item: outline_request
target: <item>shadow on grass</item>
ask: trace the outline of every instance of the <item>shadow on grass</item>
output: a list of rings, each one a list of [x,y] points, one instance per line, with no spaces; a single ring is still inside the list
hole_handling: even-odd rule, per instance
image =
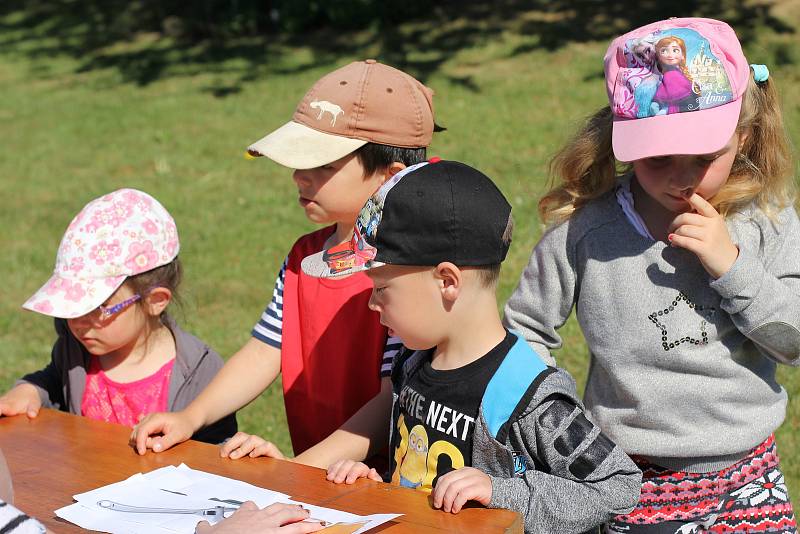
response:
[[[664,1],[651,0],[604,2],[593,0],[509,0],[494,2],[447,0],[423,11],[411,4],[414,14],[398,24],[385,15],[358,21],[362,28],[342,29],[321,27],[295,32],[279,31],[276,24],[257,27],[257,35],[241,36],[235,32],[187,31],[187,21],[159,10],[159,3],[91,0],[7,0],[0,5],[0,48],[34,59],[62,55],[77,59],[79,72],[107,69],[117,70],[120,82],[146,85],[161,78],[208,73],[227,74],[225,82],[205,89],[219,98],[238,93],[246,82],[274,73],[288,74],[340,63],[342,57],[372,56],[409,72],[424,81],[456,53],[512,34],[522,36],[522,43],[510,52],[511,57],[537,50],[556,50],[572,42],[605,41],[634,27],[672,16],[708,16],[728,21],[736,30],[745,47],[759,31],[792,34],[795,28],[772,14],[773,3],[747,3],[732,0]],[[789,43],[770,52],[779,65],[796,61]],[[300,46],[310,51],[310,59],[301,63],[286,57]],[[480,90],[471,77],[450,77],[451,81],[476,92]],[[212,27],[213,12],[199,15],[201,29]],[[229,17],[238,2],[224,2]],[[194,23],[199,14],[192,13]],[[208,7],[208,1],[199,4]]]

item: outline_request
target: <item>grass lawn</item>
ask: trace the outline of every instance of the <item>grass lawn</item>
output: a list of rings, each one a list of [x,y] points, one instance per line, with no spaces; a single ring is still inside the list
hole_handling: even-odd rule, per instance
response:
[[[148,34],[81,55],[46,21],[31,25],[21,11],[0,14],[0,213],[0,275],[4,281],[0,302],[0,389],[6,390],[18,376],[46,365],[53,339],[51,319],[21,310],[20,306],[50,275],[59,241],[71,217],[89,200],[118,187],[137,187],[157,197],[176,218],[182,242],[181,256],[187,272],[177,319],[227,357],[243,344],[269,297],[280,263],[296,238],[314,228],[299,208],[289,171],[267,160],[245,161],[244,147],[285,122],[308,87],[323,74],[352,60],[373,57],[410,68],[435,89],[436,120],[449,130],[435,135],[430,154],[467,162],[494,178],[512,203],[516,221],[515,239],[500,280],[499,305],[509,296],[541,231],[536,212],[536,202],[547,187],[547,159],[583,117],[606,103],[602,72],[607,36],[595,34],[553,42],[553,34],[537,30],[551,15],[530,11],[501,26],[456,17],[444,26],[422,21],[394,28],[393,41],[377,39],[374,32],[355,33],[331,52],[321,45],[287,42],[242,41],[217,49],[177,46]],[[800,8],[793,2],[776,2],[764,24],[748,19],[746,48],[750,61],[767,64],[782,91],[786,120],[796,143],[800,141],[800,55],[795,34],[784,29],[800,23]],[[791,492],[800,496],[800,373],[782,367],[778,375],[791,396],[787,419],[777,435]],[[238,414],[242,430],[260,434],[290,451],[280,386],[278,382]],[[565,343],[557,358],[583,385],[588,364],[587,348],[573,318],[560,330]]]

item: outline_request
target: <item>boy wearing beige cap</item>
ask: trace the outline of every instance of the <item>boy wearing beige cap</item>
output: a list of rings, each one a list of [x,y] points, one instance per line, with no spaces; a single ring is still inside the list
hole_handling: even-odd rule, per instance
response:
[[[388,419],[391,401],[390,364],[402,342],[389,336],[378,315],[367,307],[373,285],[363,272],[332,281],[306,276],[299,265],[305,256],[349,243],[358,212],[369,197],[389,178],[406,167],[424,161],[434,128],[432,90],[404,72],[371,60],[349,64],[321,78],[304,96],[290,121],[247,148],[250,156],[265,156],[292,169],[300,204],[311,221],[329,226],[298,238],[280,269],[272,298],[253,330],[251,339],[232,357],[205,391],[182,412],[154,414],[142,420],[132,432],[131,442],[142,455],[148,448],[158,452],[189,438],[195,430],[221,418],[251,402],[282,373],[287,418],[296,460],[324,468],[339,458],[364,458],[385,442],[385,436],[374,434],[387,429],[374,427],[372,421]],[[258,437],[239,433],[222,448],[221,455],[237,458],[247,454],[283,457],[275,446]],[[325,447],[313,447],[327,437]]]

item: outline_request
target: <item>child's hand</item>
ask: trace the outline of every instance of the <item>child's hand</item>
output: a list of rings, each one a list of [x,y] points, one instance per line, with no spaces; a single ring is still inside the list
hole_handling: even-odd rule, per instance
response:
[[[490,503],[492,494],[492,483],[488,475],[477,469],[469,466],[447,473],[439,478],[432,494],[434,508],[441,508],[444,512],[458,513],[468,500],[474,500],[485,506]]]
[[[736,245],[732,242],[723,217],[717,212],[715,208],[695,192],[687,201],[694,209],[695,213],[684,213],[675,218],[669,229],[670,233],[668,237],[672,246],[683,248],[692,252],[697,256],[708,273],[716,279],[728,272],[738,257],[739,251]]]
[[[358,478],[367,478],[374,481],[380,482],[384,481],[374,468],[371,468],[362,462],[358,462],[351,460],[340,460],[328,467],[326,479],[338,484],[340,483],[353,484]]]
[[[161,452],[190,438],[195,430],[189,418],[181,412],[169,412],[167,413],[153,413],[148,415],[141,420],[133,428],[129,441],[130,446],[134,447],[138,454],[143,455],[150,449],[156,452]]]
[[[0,398],[0,416],[9,416],[21,414],[25,414],[31,418],[36,417],[41,407],[41,401],[36,387],[30,384],[20,384],[12,389]]]
[[[237,459],[245,456],[254,457],[264,456],[279,459],[286,459],[282,452],[272,443],[256,435],[252,435],[242,432],[238,432],[221,446],[220,455],[224,458]]]

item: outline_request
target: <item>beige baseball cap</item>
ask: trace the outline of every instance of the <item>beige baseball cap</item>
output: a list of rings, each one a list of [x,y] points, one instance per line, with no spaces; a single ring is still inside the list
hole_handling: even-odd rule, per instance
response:
[[[433,90],[406,73],[372,59],[350,63],[322,77],[306,94],[297,107],[291,121],[249,146],[247,150],[251,156],[266,156],[280,164],[293,169],[309,169],[330,163],[347,155],[369,142],[408,148],[426,147],[430,144],[434,127]]]

